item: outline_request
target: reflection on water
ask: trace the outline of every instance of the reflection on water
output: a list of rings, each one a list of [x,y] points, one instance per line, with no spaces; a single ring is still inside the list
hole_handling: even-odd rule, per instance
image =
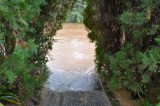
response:
[[[68,72],[64,70],[60,69],[56,69],[52,75],[51,73],[51,75],[48,81],[49,81],[48,87],[53,90],[60,91],[67,91],[71,90],[76,91],[91,90],[96,88],[95,87],[94,85],[96,84],[97,79],[94,73],[94,72],[89,71],[87,72],[82,73],[70,71]]]
[[[49,53],[48,55],[49,61],[47,65],[51,73],[51,74],[48,80],[47,87],[52,90],[61,91],[66,91],[70,90],[74,91],[93,90],[95,89],[95,86],[97,86],[98,80],[97,76],[94,70],[94,55],[95,55],[94,51],[95,47],[93,43],[90,43],[89,39],[87,37],[87,32],[85,29],[84,25],[80,24],[64,24],[63,29],[59,31],[58,32],[56,38],[55,36],[56,41],[53,46],[53,48]]]

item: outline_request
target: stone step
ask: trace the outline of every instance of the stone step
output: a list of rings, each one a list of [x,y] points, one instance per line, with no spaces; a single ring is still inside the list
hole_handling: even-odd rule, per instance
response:
[[[43,95],[43,100],[40,106],[111,106],[111,104],[108,98],[104,92],[98,91],[80,91],[74,92],[74,91],[58,92],[48,91],[47,93]]]

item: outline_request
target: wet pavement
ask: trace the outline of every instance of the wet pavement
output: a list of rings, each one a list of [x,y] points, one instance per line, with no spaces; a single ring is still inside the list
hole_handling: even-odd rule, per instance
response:
[[[94,61],[95,57],[95,47],[94,43],[91,43],[87,37],[87,32],[83,24],[64,24],[63,29],[57,32],[57,34],[55,37],[56,42],[54,42],[53,47],[53,49],[49,52],[47,56],[49,60],[47,64],[47,66],[50,72],[50,75],[44,89],[42,93],[42,101],[41,106],[111,106],[109,101],[107,97],[104,92],[103,92],[99,81],[98,76],[94,69],[95,65]]]
[[[46,96],[45,100],[48,101],[44,103],[43,106],[111,106],[110,101],[109,103],[108,97],[107,99],[105,93],[98,91],[84,91],[86,92],[79,91],[75,92],[71,91],[67,91],[65,92],[60,92],[62,93],[58,92],[48,92],[46,95]]]

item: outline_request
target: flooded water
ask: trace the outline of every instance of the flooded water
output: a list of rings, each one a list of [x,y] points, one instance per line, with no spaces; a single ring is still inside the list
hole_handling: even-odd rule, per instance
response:
[[[87,36],[87,32],[85,29],[84,25],[80,24],[64,24],[63,29],[57,32],[57,36],[55,38],[56,42],[54,42],[53,47],[53,49],[49,52],[48,56],[49,60],[47,64],[48,67],[50,72],[50,75],[48,79],[47,83],[42,91],[41,96],[42,102],[41,100],[40,106],[111,106],[111,104],[108,98],[105,93],[106,92],[102,92],[102,89],[99,82],[98,76],[95,71],[94,66],[95,68],[94,58],[95,60],[95,45],[88,40]]]
[[[61,92],[66,91],[82,91],[98,89],[99,87],[98,83],[98,79],[94,69],[95,65],[94,63],[95,55],[95,45],[89,41],[89,39],[87,36],[87,32],[83,24],[64,24],[62,30],[58,31],[56,36],[55,37],[56,42],[54,42],[53,47],[53,49],[49,52],[48,56],[49,60],[47,64],[48,67],[50,71],[50,75],[48,80],[47,87],[48,88],[52,90]]]

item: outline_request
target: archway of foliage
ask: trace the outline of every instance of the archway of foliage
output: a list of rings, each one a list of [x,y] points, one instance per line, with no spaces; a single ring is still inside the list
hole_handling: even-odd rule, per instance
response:
[[[46,79],[47,75],[46,68],[45,64],[47,60],[46,56],[48,49],[52,49],[53,38],[52,38],[55,34],[57,30],[61,28],[61,26],[64,21],[66,17],[67,12],[71,9],[75,1],[73,0],[15,0],[1,0],[0,3],[0,102],[10,102],[15,104],[28,105],[24,103],[27,103],[33,96],[37,95],[37,97],[40,93],[39,91],[43,83]]]
[[[159,83],[160,73],[160,29],[159,31],[160,23],[160,0],[100,0],[85,0],[87,3],[87,7],[85,11],[85,18],[84,23],[90,30],[89,37],[91,40],[96,42],[96,62],[98,71],[105,79],[111,88],[125,88],[141,96],[151,97],[155,98],[160,94],[159,92],[153,95],[153,91],[160,91],[159,89],[160,81]],[[39,90],[46,78],[46,69],[45,64],[47,60],[45,56],[46,56],[48,49],[51,49],[53,40],[52,37],[61,26],[62,22],[64,22],[68,10],[73,7],[75,0],[1,0],[0,3],[0,102],[8,101],[17,104],[23,101],[22,105],[26,105],[27,101],[35,95],[39,95]]]
[[[88,36],[91,40],[96,42],[96,62],[98,71],[107,83],[111,89],[116,88],[125,88],[130,91],[142,98],[148,97],[148,99],[153,100],[157,102],[157,96],[160,95],[160,80],[159,82],[160,76],[160,28],[160,0],[100,0],[102,1],[96,0],[86,0],[87,4],[87,7],[85,11],[85,18],[84,22],[87,27],[91,30]]]

